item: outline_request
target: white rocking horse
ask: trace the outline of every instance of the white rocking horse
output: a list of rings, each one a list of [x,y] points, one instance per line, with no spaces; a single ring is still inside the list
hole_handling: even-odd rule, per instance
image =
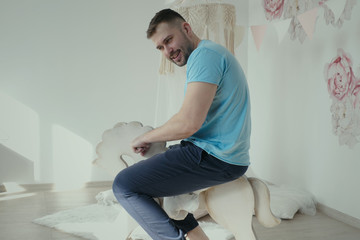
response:
[[[243,176],[234,181],[216,186],[200,190],[196,192],[179,196],[165,198],[158,201],[171,218],[178,219],[182,219],[186,216],[187,212],[192,212],[196,216],[203,216],[204,212],[209,214],[214,221],[232,233],[236,240],[256,240],[252,225],[252,218],[254,213],[259,222],[266,227],[273,227],[279,224],[281,220],[275,217],[270,210],[270,195],[267,186],[260,180],[256,178],[249,178]],[[117,124],[111,129],[105,131],[102,137],[102,141],[98,144],[96,149],[98,157],[93,163],[98,165],[104,168],[114,177],[123,169],[137,162],[167,150],[165,142],[159,143],[154,143],[144,157],[133,152],[130,144],[133,139],[142,134],[153,129],[148,126],[145,127],[139,122],[122,123]],[[121,221],[123,226],[124,222],[127,224],[123,238],[118,239],[128,239],[132,232],[138,225],[124,210],[118,217],[118,221]],[[106,194],[112,201],[116,201],[111,189]]]

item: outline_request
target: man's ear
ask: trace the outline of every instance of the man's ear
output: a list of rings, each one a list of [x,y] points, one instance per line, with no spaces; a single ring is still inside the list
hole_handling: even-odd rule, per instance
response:
[[[184,31],[185,31],[186,34],[191,35],[192,34],[192,30],[190,24],[186,22],[183,22],[182,26]]]

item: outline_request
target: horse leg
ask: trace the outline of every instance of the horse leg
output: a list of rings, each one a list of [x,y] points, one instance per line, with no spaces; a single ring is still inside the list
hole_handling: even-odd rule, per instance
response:
[[[216,186],[205,191],[205,203],[210,216],[219,224],[230,231],[234,235],[236,240],[256,240],[252,226],[252,220],[254,208],[254,197],[251,185],[245,176],[231,182]]]

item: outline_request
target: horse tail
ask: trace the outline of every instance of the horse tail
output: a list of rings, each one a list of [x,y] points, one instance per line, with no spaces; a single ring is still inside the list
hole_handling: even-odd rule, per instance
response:
[[[265,227],[269,227],[268,228],[277,226],[281,221],[279,218],[275,217],[271,211],[270,206],[270,193],[268,188],[264,182],[256,178],[248,178],[253,190],[255,202],[255,215],[259,222],[261,224]]]

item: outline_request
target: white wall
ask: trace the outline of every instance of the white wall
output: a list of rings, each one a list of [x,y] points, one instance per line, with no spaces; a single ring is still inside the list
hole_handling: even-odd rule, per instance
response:
[[[338,29],[326,24],[323,17],[323,11],[320,9],[313,40],[306,39],[304,43],[290,40],[289,34],[279,45],[274,25],[267,22],[261,22],[269,25],[264,40],[259,52],[254,46],[252,39],[249,35],[249,46],[248,78],[251,92],[253,129],[251,150],[252,166],[255,175],[278,184],[284,184],[304,189],[312,193],[320,203],[352,216],[360,219],[360,194],[358,185],[360,181],[360,142],[352,149],[347,146],[339,146],[338,137],[332,133],[332,119],[330,109],[332,102],[328,93],[324,75],[325,64],[330,62],[337,54],[337,49],[342,48],[352,55],[354,71],[360,66],[360,30],[360,6],[359,1],[352,13],[352,20],[344,22],[343,28]],[[250,11],[255,12],[253,16],[259,16],[260,7],[254,2]],[[255,17],[250,24],[254,21],[260,21]]]
[[[0,95],[0,134],[0,143],[10,151],[0,153],[2,170],[7,168],[9,172],[16,171],[9,162],[9,152],[18,153],[31,163],[35,163],[35,181],[52,182],[55,175],[61,173],[56,167],[60,161],[67,162],[66,169],[77,161],[84,162],[81,168],[95,158],[94,150],[104,130],[110,128],[119,121],[140,121],[147,125],[154,125],[154,117],[159,54],[155,49],[151,41],[146,39],[145,31],[153,14],[164,6],[164,0],[141,1],[89,0],[66,1],[44,0],[1,0],[0,5]],[[106,180],[108,176],[93,168],[88,180]],[[60,150],[67,152],[61,157],[57,154]],[[0,179],[0,181],[9,181],[12,179]]]
[[[70,165],[83,168],[95,158],[94,149],[104,130],[113,126],[116,122],[138,120],[151,126],[154,122],[158,62],[159,56],[151,42],[144,37],[148,22],[156,11],[164,7],[163,0],[141,1],[97,1],[1,0],[0,5],[0,144],[0,169],[7,169],[9,173],[29,173],[35,162],[35,178],[37,182],[52,182],[62,173],[69,175]],[[360,219],[360,195],[357,185],[360,179],[357,173],[360,168],[360,143],[351,150],[346,146],[339,146],[337,137],[332,132],[330,107],[331,103],[323,76],[324,64],[329,62],[336,54],[336,48],[342,47],[352,54],[355,65],[359,67],[360,17],[358,4],[353,11],[352,21],[347,21],[340,30],[325,25],[323,18],[319,17],[314,39],[303,44],[287,38],[279,45],[274,28],[270,25],[259,53],[250,34],[236,51],[247,75],[251,92],[253,128],[251,153],[253,170],[256,175],[272,182],[300,187],[313,193],[319,202]],[[240,24],[260,24],[262,13],[257,1],[250,1],[249,14],[245,10],[249,1],[243,0],[238,9]],[[15,174],[8,174],[1,181],[33,182],[31,174],[21,177]],[[89,179],[94,181],[108,179],[106,174],[97,169],[91,169]],[[57,168],[64,158],[65,170]],[[80,167],[74,162],[83,162]]]

